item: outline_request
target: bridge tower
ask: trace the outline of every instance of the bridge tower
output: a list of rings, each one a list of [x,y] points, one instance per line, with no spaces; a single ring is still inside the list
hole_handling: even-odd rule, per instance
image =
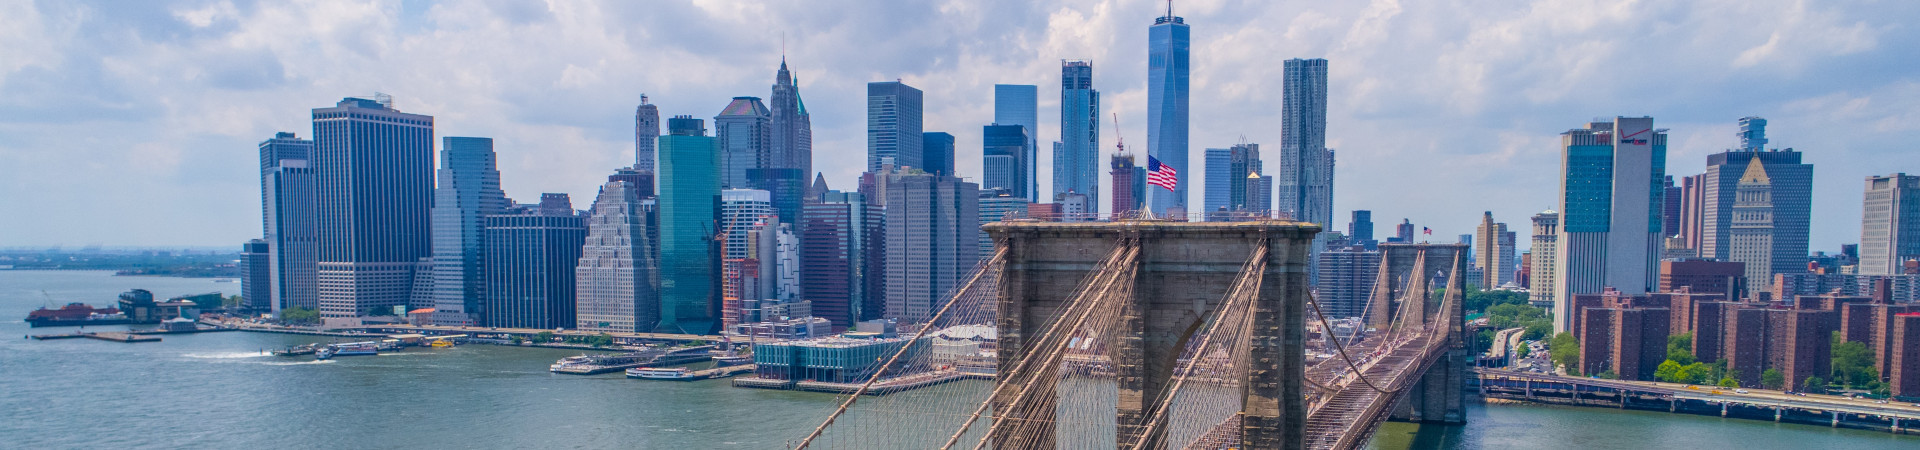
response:
[[[1457,301],[1446,311],[1439,311],[1442,300],[1434,291],[1453,285],[1456,276],[1464,276],[1465,258],[1470,246],[1466,244],[1379,244],[1382,257],[1380,280],[1387,284],[1376,287],[1368,323],[1385,330],[1381,324],[1392,323],[1394,311],[1401,311],[1394,299],[1423,298],[1423,303],[1404,309],[1409,314],[1420,314],[1419,320],[1430,321],[1439,314],[1454,315],[1453,328],[1448,330],[1451,346],[1445,357],[1435,362],[1399,402],[1392,415],[1393,420],[1422,423],[1464,424],[1464,386],[1467,373],[1472,366],[1470,351],[1465,344],[1470,337],[1464,325],[1464,309]],[[1413,273],[1416,267],[1422,268],[1422,274]]]
[[[1020,355],[1034,350],[1032,340],[1046,320],[1057,315],[1081,282],[1118,245],[1135,245],[1139,252],[1130,274],[1131,297],[1121,303],[1122,332],[1109,346],[1119,393],[1116,422],[1121,448],[1128,448],[1149,425],[1144,423],[1169,385],[1182,349],[1222,301],[1262,241],[1267,248],[1259,288],[1252,300],[1251,367],[1245,374],[1240,426],[1245,449],[1301,448],[1305,419],[1302,386],[1305,307],[1310,287],[1307,270],[1312,239],[1321,229],[1315,224],[1280,221],[1220,222],[1123,221],[1119,222],[1001,222],[984,226],[999,248],[1007,250],[998,303],[998,368],[1001,374],[1010,373]],[[1015,420],[1041,428],[1025,430],[1030,434],[1052,436],[1053,408],[1041,408]],[[1010,399],[993,398],[996,411]],[[1050,440],[1036,447],[1053,448]]]

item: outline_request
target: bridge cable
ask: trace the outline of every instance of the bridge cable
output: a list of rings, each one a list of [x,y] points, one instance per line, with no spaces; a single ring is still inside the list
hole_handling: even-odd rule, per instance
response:
[[[1384,394],[1390,394],[1390,392],[1382,389],[1366,378],[1364,371],[1357,366],[1344,348],[1337,348],[1341,357],[1345,360],[1349,367],[1353,369],[1356,377],[1374,391]],[[1324,316],[1321,312],[1314,295],[1309,292],[1309,306],[1311,306],[1315,315],[1322,324],[1323,328],[1331,329],[1330,325]],[[1382,344],[1387,344],[1383,340]]]
[[[1163,392],[1154,412],[1146,418],[1146,429],[1140,433],[1131,448],[1138,449],[1144,448],[1157,432],[1163,431],[1159,425],[1173,400],[1191,374],[1195,364],[1204,359],[1208,346],[1222,322],[1226,320],[1229,313],[1243,301],[1257,294],[1263,280],[1268,241],[1263,237],[1227,294],[1228,297],[1215,312],[1215,320],[1208,326],[1207,335],[1203,337],[1198,346],[1196,353],[1189,358],[1185,367],[1179,372],[1172,386]],[[1253,315],[1244,313],[1240,327],[1248,327]]]

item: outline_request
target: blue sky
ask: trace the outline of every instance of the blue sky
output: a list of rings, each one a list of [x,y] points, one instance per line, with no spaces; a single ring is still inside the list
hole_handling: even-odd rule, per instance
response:
[[[667,114],[711,118],[734,96],[767,96],[783,45],[814,122],[816,166],[836,188],[851,188],[864,163],[864,83],[898,78],[926,91],[926,129],[956,135],[962,174],[979,174],[980,127],[991,121],[992,84],[1039,84],[1042,144],[1058,137],[1058,61],[1091,58],[1104,112],[1120,114],[1120,133],[1103,123],[1102,147],[1110,149],[1116,136],[1144,144],[1146,29],[1166,5],[1155,1],[739,2],[309,1],[43,2],[0,0],[0,219],[0,246],[234,245],[260,234],[256,145],[279,130],[311,135],[309,111],[353,95],[392,94],[401,110],[436,116],[437,135],[495,137],[504,187],[512,198],[532,202],[543,192],[566,192],[585,205],[606,173],[632,162],[632,110],[644,92]],[[1487,209],[1524,235],[1528,215],[1553,207],[1559,167],[1558,133],[1597,117],[1650,115],[1671,133],[1670,174],[1698,174],[1707,154],[1732,146],[1737,117],[1767,116],[1774,146],[1798,148],[1816,168],[1813,248],[1827,251],[1858,240],[1862,178],[1920,168],[1920,32],[1920,3],[1900,1],[1374,1],[1179,1],[1174,8],[1193,28],[1192,149],[1278,141],[1281,62],[1293,57],[1330,59],[1329,145],[1338,151],[1335,229],[1345,229],[1345,210],[1372,209],[1382,231],[1404,216],[1444,237],[1469,232]],[[1042,157],[1040,186],[1050,186],[1049,158]]]

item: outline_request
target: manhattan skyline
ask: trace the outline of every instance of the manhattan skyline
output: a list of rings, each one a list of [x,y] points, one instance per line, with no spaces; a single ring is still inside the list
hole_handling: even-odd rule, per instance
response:
[[[0,95],[0,187],[17,194],[0,201],[0,246],[227,245],[256,236],[259,181],[248,168],[262,138],[284,130],[310,138],[309,109],[349,96],[393,95],[399,111],[436,117],[436,136],[494,137],[503,191],[524,204],[549,191],[589,200],[608,172],[632,163],[632,112],[644,92],[665,116],[714,117],[734,96],[762,96],[784,50],[814,120],[814,167],[834,186],[852,186],[865,150],[865,83],[898,79],[925,92],[926,130],[954,133],[959,175],[980,181],[978,127],[992,122],[992,84],[1038,84],[1038,118],[1057,117],[1059,59],[1089,59],[1101,68],[1093,86],[1104,93],[1101,116],[1120,115],[1120,128],[1100,133],[1103,160],[1115,138],[1128,138],[1136,156],[1146,150],[1146,32],[1163,3],[1051,3],[952,9],[882,3],[814,12],[790,3],[731,11],[677,5],[526,4],[500,11],[466,4],[347,6],[304,12],[297,6],[180,3],[115,7],[51,4],[0,7],[0,27],[22,31],[1,38]],[[1707,155],[1738,146],[1735,118],[1768,117],[1770,146],[1800,150],[1816,166],[1811,249],[1831,251],[1859,239],[1860,180],[1920,167],[1911,146],[1920,136],[1920,80],[1900,63],[1916,57],[1915,32],[1894,27],[1898,12],[1778,3],[1724,11],[1694,4],[1565,11],[1546,6],[1485,8],[1480,18],[1420,5],[1285,4],[1174,5],[1193,32],[1190,149],[1228,146],[1241,140],[1279,148],[1281,62],[1294,57],[1330,60],[1327,146],[1342,150],[1331,230],[1345,227],[1345,210],[1374,209],[1383,223],[1405,216],[1445,237],[1471,231],[1478,218],[1460,211],[1492,210],[1507,221],[1553,207],[1558,135],[1569,124],[1600,116],[1655,116],[1671,132],[1667,174],[1699,173]],[[741,25],[764,31],[724,35],[690,24]],[[1039,120],[1036,142],[1059,140],[1058,123]],[[1197,156],[1180,169],[1190,187],[1203,182]],[[1051,155],[1041,156],[1036,184],[1051,187]]]

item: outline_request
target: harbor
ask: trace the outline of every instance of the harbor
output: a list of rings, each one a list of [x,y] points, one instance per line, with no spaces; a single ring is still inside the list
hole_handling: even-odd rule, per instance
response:
[[[675,366],[711,360],[713,346],[698,346],[673,349],[653,348],[633,352],[617,354],[585,355],[563,358],[550,366],[550,371],[554,373],[574,375],[593,375],[624,371],[645,366]]]

